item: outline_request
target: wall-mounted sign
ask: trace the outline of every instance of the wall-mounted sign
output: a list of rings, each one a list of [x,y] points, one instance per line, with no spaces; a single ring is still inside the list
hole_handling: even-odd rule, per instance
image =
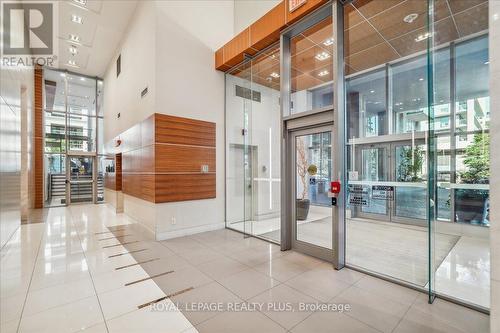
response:
[[[365,186],[359,185],[354,185],[350,184],[348,185],[349,195],[349,204],[353,206],[367,206],[368,204],[368,200],[367,200],[369,196],[368,190],[369,188]]]
[[[308,1],[306,0],[289,0],[289,12],[293,12],[294,11],[303,5]]]
[[[372,186],[372,199],[381,200],[393,200],[394,196],[394,186],[388,186],[374,185],[376,186]]]

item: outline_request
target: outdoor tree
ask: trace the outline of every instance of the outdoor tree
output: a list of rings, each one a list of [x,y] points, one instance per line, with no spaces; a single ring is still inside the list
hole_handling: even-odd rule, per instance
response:
[[[299,137],[297,140],[297,155],[296,159],[297,163],[297,174],[300,179],[302,184],[302,188],[301,199],[303,200],[306,198],[308,186],[306,177],[308,172],[308,165],[307,154],[305,144],[303,139]]]
[[[465,150],[464,158],[463,162],[466,168],[466,171],[460,173],[460,178],[462,182],[470,184],[479,183],[484,183],[488,181],[490,174],[489,166],[490,162],[490,152],[489,147],[490,145],[489,134],[485,133],[474,134],[474,140]]]

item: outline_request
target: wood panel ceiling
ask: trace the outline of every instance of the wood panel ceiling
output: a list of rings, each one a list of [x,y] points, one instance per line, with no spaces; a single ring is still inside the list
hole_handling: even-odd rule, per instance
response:
[[[345,64],[347,75],[371,68],[425,50],[427,45],[425,37],[428,30],[426,26],[427,14],[427,1],[421,0],[357,0],[344,7],[345,28],[344,39]],[[328,45],[333,36],[332,18],[329,18],[296,36],[291,40],[292,91],[309,89],[331,81],[333,77],[331,71],[334,52],[334,44]],[[434,35],[435,43],[439,45],[477,33],[488,29],[488,0],[436,0]],[[277,45],[231,73],[242,78],[251,79],[256,83],[279,90],[280,75],[279,46]],[[414,15],[413,21],[405,22],[409,15]],[[320,53],[326,58],[321,60]]]

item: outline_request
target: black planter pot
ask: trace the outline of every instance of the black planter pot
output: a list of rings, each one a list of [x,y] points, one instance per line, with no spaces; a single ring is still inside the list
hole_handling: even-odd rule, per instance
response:
[[[308,199],[297,199],[296,202],[296,219],[299,220],[306,220],[308,215],[310,204],[310,200]]]

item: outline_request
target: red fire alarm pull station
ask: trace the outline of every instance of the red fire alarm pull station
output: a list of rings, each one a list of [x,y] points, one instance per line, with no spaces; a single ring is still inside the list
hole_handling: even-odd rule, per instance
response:
[[[331,188],[330,190],[331,192],[336,194],[340,193],[341,187],[341,185],[339,181],[332,181],[330,187]]]

